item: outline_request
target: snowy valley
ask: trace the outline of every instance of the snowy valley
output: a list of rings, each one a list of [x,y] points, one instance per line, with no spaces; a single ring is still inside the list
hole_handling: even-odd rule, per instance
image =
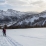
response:
[[[6,29],[6,36],[5,38],[2,34],[2,30],[0,28],[0,46],[46,46],[46,28],[32,28],[28,29]]]

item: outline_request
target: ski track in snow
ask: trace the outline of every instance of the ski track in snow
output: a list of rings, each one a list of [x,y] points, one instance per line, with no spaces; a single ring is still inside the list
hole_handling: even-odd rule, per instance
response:
[[[9,42],[10,43],[14,46],[23,46],[17,42],[8,36],[6,38]]]
[[[7,41],[5,37],[1,36],[0,37],[0,46],[11,46],[8,41]]]
[[[23,46],[8,36],[4,37],[5,36],[0,35],[0,46]]]
[[[42,39],[46,39],[46,38],[41,38],[37,37],[27,36],[21,35],[19,36],[31,38]]]

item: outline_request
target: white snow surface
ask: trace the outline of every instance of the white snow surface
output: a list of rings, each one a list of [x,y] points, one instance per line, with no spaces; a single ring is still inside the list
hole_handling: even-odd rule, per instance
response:
[[[2,30],[0,30],[0,46],[46,46],[46,28],[30,28],[28,29],[5,29],[7,30],[6,34],[7,32],[7,36],[5,38],[2,34]]]

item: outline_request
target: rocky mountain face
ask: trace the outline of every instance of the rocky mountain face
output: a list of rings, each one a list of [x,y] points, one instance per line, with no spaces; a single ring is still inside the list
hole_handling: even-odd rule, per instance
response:
[[[46,27],[46,11],[40,12],[42,13],[32,12],[22,12],[10,9],[9,9],[6,11],[0,10],[0,26],[8,25],[6,26],[9,28],[22,28],[35,27]]]

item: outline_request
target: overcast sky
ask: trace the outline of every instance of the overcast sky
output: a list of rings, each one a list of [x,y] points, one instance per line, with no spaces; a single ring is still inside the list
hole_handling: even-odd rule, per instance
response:
[[[46,10],[46,0],[0,0],[0,10],[4,9],[2,10],[12,9],[20,11],[25,11],[23,12],[28,11],[34,11],[41,12],[45,10]]]

